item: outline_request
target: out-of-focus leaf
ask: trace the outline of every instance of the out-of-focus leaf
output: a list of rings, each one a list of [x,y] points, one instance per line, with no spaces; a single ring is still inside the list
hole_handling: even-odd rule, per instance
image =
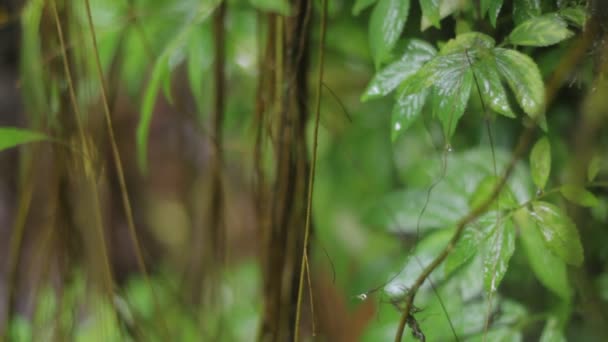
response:
[[[418,71],[422,65],[433,57],[437,52],[433,46],[421,40],[415,39],[411,39],[406,44],[404,53],[400,59],[392,63],[377,73],[371,81],[361,99],[363,101],[384,96],[388,94],[392,91],[403,81]]]
[[[547,288],[560,297],[567,300],[571,294],[571,289],[568,282],[566,266],[564,262],[547,249],[542,237],[528,211],[524,207],[515,213],[516,222],[520,228],[520,236],[531,267],[538,280]]]
[[[530,154],[530,160],[531,174],[534,182],[537,187],[542,190],[544,189],[549,178],[551,167],[551,150],[549,141],[547,137],[544,137],[536,142]]]
[[[508,269],[509,261],[515,249],[515,231],[511,220],[499,218],[499,223],[492,235],[487,238],[484,250],[484,264],[483,268],[484,276],[484,287],[488,293],[496,292],[502,280]]]
[[[439,7],[439,16],[440,20],[448,16],[457,11],[465,8],[469,4],[467,0],[440,0]],[[420,30],[423,31],[430,27],[433,23],[426,16],[422,16],[421,21]]]
[[[356,0],[352,10],[352,14],[356,16],[360,14],[363,10],[370,6],[374,4],[377,0]]]
[[[495,40],[491,37],[485,34],[477,32],[469,32],[458,35],[454,38],[449,40],[441,49],[439,55],[446,55],[456,53],[465,52],[465,50],[480,49],[489,49],[495,47]]]
[[[587,12],[583,6],[578,6],[576,7],[566,8],[559,11],[559,15],[566,20],[570,22],[574,25],[580,28],[584,27],[587,17]]]
[[[399,135],[403,134],[419,116],[423,108],[427,98],[429,91],[428,89],[424,89],[419,93],[406,96],[398,96],[395,102],[392,113],[391,130],[391,137],[392,141],[395,141]]]
[[[546,245],[551,251],[565,262],[575,266],[580,266],[583,261],[583,249],[577,229],[575,225],[571,220],[561,209],[554,205],[546,202],[539,201],[532,203],[533,211],[530,213],[536,224]]]
[[[251,4],[257,9],[264,11],[270,12],[274,12],[285,16],[289,15],[290,11],[290,7],[288,1],[284,0],[250,0]]]
[[[176,56],[180,55],[180,50],[184,48],[189,39],[192,32],[196,32],[195,28],[199,25],[211,15],[215,9],[221,2],[221,0],[204,1],[200,5],[194,12],[190,19],[185,22],[178,33],[165,48],[155,62],[150,81],[144,93],[141,110],[141,114],[136,133],[137,153],[138,166],[142,172],[146,172],[147,166],[147,143],[153,110],[158,92],[165,79],[170,75],[171,68]]]
[[[515,25],[518,25],[531,18],[541,15],[541,11],[540,0],[515,0],[513,6],[513,17]]]
[[[587,179],[590,183],[591,182],[596,178],[601,168],[602,159],[599,155],[595,155],[590,160],[587,172]]]
[[[584,188],[580,186],[574,185],[564,185],[560,187],[560,191],[563,196],[570,201],[579,205],[589,207],[593,207],[599,204],[598,200],[592,193],[588,191]]]
[[[212,59],[208,52],[212,50],[212,41],[210,31],[205,25],[202,25],[200,30],[197,34],[193,34],[188,45],[187,71],[189,84],[199,112],[203,112],[203,85],[206,74],[206,72],[211,65]]]
[[[477,78],[482,98],[486,106],[498,113],[511,118],[516,118],[510,107],[505,90],[500,79],[495,61],[493,56],[484,56],[475,63],[473,65],[473,71]]]
[[[410,4],[410,0],[379,0],[372,13],[369,26],[370,30],[369,35],[371,52],[375,65],[377,70],[384,61],[396,43],[402,32],[408,17]]]
[[[509,42],[515,45],[530,46],[549,46],[571,37],[574,34],[567,28],[567,24],[558,14],[549,14],[531,18],[516,27],[510,34],[508,38]]]
[[[19,128],[9,127],[0,127],[0,151],[10,148],[18,146],[23,144],[45,140],[49,137],[42,133]]]
[[[427,18],[433,26],[440,28],[440,21],[439,0],[420,0],[420,5],[422,9],[423,16]]]
[[[470,207],[474,209],[489,199],[494,189],[500,181],[500,176],[489,175],[479,185],[476,190],[473,194],[470,199]],[[507,183],[503,188],[498,197],[499,205],[501,210],[514,208],[518,206],[518,204],[509,187]],[[492,209],[496,206],[491,205]],[[492,202],[495,203],[495,200]]]
[[[567,341],[559,327],[558,320],[554,317],[550,317],[547,321],[540,338],[539,342],[565,342]]]
[[[496,27],[496,23],[497,17],[503,4],[503,0],[481,0],[481,11],[483,16],[486,12],[487,13],[491,23],[493,27]]]
[[[545,98],[544,89],[544,84],[537,66],[533,60],[528,56],[517,51],[508,49],[496,48],[494,51],[498,69],[509,85],[522,109],[533,119],[543,114]]]
[[[466,108],[471,91],[473,80],[471,68],[461,68],[457,69],[453,69],[451,73],[447,73],[441,78],[437,79],[433,87],[433,95],[432,99],[433,107],[433,115],[437,117],[443,126],[445,136],[449,139],[454,134],[456,127]]]

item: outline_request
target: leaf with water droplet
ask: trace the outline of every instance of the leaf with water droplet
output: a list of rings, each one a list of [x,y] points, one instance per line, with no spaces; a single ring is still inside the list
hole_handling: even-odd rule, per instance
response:
[[[545,202],[540,201],[531,203],[533,209],[531,215],[535,222],[547,247],[556,255],[562,259],[566,263],[576,266],[582,265],[583,259],[583,249],[577,229],[575,225],[569,217],[558,207],[552,204]]]
[[[484,277],[484,285],[487,292],[491,293],[496,291],[508,269],[510,259],[515,249],[515,231],[511,219],[505,219],[498,217],[494,217],[499,223],[494,233],[487,238],[484,248],[484,263],[483,267]]]
[[[560,186],[560,191],[563,196],[570,201],[579,205],[589,207],[593,207],[599,204],[599,200],[591,192],[587,191],[584,187],[570,184]]]
[[[528,46],[538,46],[542,47],[552,45],[573,36],[573,32],[567,29],[567,23],[558,15],[554,13],[531,18],[516,27],[510,34],[508,38],[509,42],[515,45]]]
[[[535,143],[530,154],[530,161],[531,173],[534,183],[539,189],[544,190],[550,174],[551,166],[551,150],[549,141],[547,137],[543,137]]]
[[[435,48],[431,45],[421,40],[415,39],[411,39],[406,43],[403,55],[396,61],[390,64],[377,73],[370,82],[361,99],[364,102],[368,100],[385,96],[399,86],[399,84],[417,72],[423,64],[432,58],[437,53]]]
[[[419,117],[428,96],[429,89],[423,89],[420,93],[403,96],[398,96],[393,108],[391,128],[391,139],[394,141],[410,127],[415,120]]]
[[[371,16],[369,27],[370,49],[377,70],[387,57],[402,33],[404,27],[409,13],[410,0],[380,0],[375,6]]]
[[[568,299],[571,294],[571,290],[568,280],[566,266],[564,262],[554,254],[547,250],[540,233],[528,210],[524,208],[520,208],[514,215],[514,219],[520,228],[520,237],[531,268],[537,279],[548,289],[563,299]]]
[[[519,104],[526,114],[535,119],[539,116],[544,114],[544,104],[545,100],[544,85],[540,72],[535,62],[528,56],[517,51],[508,49],[499,48],[495,48],[494,53],[498,70],[502,76],[507,82]]]

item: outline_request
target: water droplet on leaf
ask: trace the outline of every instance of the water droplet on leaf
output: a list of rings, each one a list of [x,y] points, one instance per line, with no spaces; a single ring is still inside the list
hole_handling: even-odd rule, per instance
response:
[[[452,144],[447,144],[446,147],[445,146],[447,152],[452,152],[453,150],[452,146],[450,145]]]
[[[366,293],[362,293],[362,294],[357,295],[357,298],[362,301],[365,301],[367,299],[367,295]]]
[[[537,189],[535,194],[536,194],[537,197],[541,196],[543,194],[543,190],[539,188],[540,189]]]

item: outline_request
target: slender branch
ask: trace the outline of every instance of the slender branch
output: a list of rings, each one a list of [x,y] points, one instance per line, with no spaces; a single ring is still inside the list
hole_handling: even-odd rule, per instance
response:
[[[307,267],[307,254],[310,232],[315,175],[317,157],[318,141],[318,135],[320,119],[320,106],[323,81],[324,61],[324,52],[327,24],[327,16],[328,0],[322,0],[322,8],[320,28],[319,55],[319,67],[316,91],[315,108],[315,116],[312,158],[308,186],[308,201],[307,205],[302,260],[300,268],[300,272],[297,301],[294,340],[297,342],[299,338],[302,303],[302,295],[303,291],[305,274],[306,270],[311,271]]]

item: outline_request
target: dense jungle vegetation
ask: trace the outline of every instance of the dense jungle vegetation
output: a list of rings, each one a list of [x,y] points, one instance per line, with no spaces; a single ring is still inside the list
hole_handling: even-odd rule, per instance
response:
[[[0,341],[608,341],[608,9],[601,0],[0,0]]]

